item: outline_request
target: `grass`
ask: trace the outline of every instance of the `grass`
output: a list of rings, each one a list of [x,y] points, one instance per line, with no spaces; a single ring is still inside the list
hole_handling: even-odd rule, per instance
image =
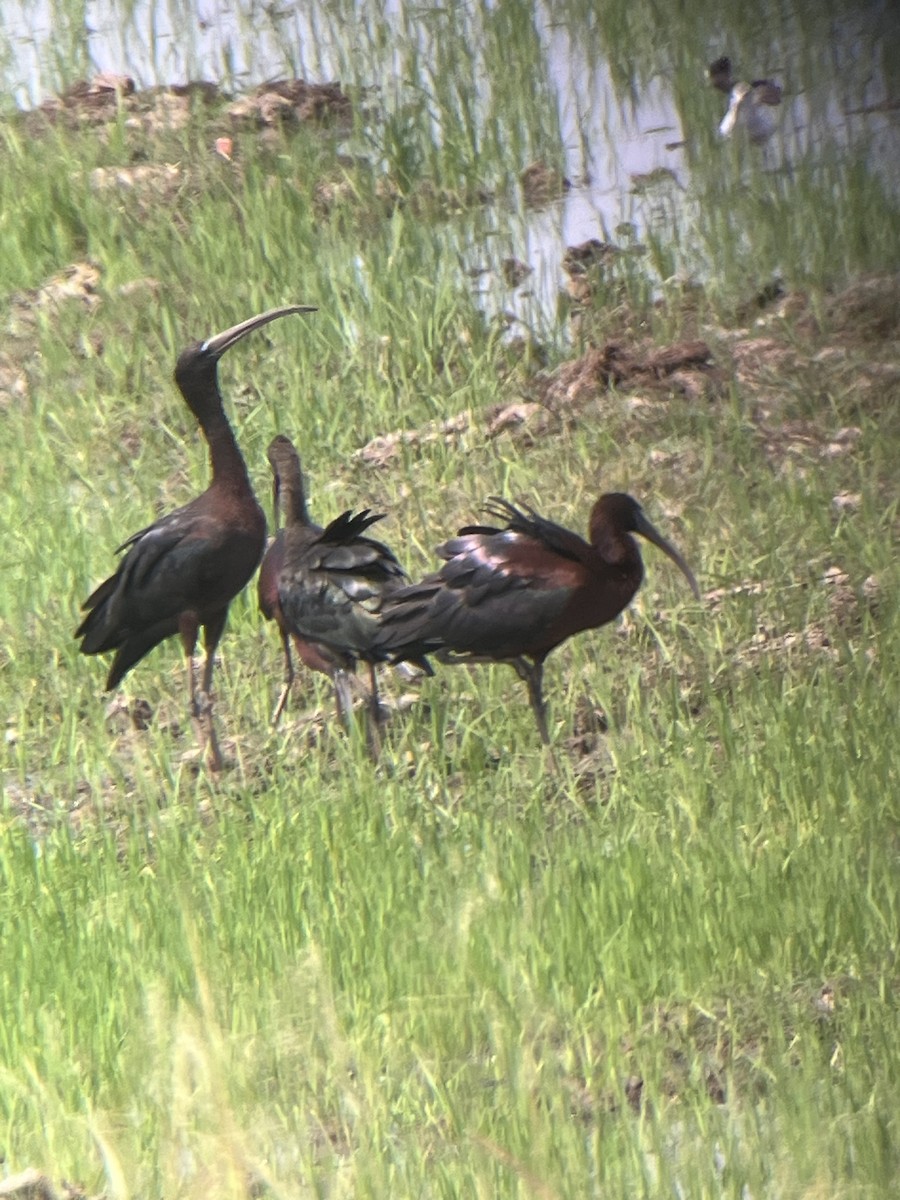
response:
[[[4,802],[0,812],[0,1145],[10,1172],[32,1165],[112,1197],[303,1196],[892,1197],[898,1184],[898,678],[896,280],[847,282],[874,266],[897,270],[897,209],[858,156],[799,162],[794,175],[752,176],[748,160],[698,157],[692,192],[649,256],[617,266],[581,319],[582,341],[707,339],[718,370],[699,388],[604,390],[540,437],[485,434],[482,411],[542,394],[538,369],[576,354],[563,324],[520,350],[474,304],[464,272],[467,228],[486,236],[503,211],[472,208],[479,187],[503,190],[553,130],[541,87],[528,99],[498,72],[496,111],[435,134],[434,108],[449,122],[466,80],[451,68],[463,45],[441,14],[448,64],[404,130],[373,116],[378,163],[339,162],[334,135],[304,129],[266,145],[242,136],[233,168],[210,155],[217,117],[198,110],[183,130],[56,130],[35,138],[7,123],[0,186],[0,291],[6,336],[0,355],[0,643]],[[247,593],[234,604],[217,674],[217,712],[232,767],[217,781],[198,767],[184,710],[184,670],[176,644],[155,650],[107,705],[101,663],[77,655],[77,604],[111,567],[121,539],[205,486],[206,454],[170,378],[178,349],[258,309],[293,300],[319,304],[315,317],[280,322],[239,346],[222,364],[222,387],[260,497],[270,495],[264,447],[277,430],[298,439],[321,520],[352,504],[388,511],[383,533],[415,574],[432,565],[432,547],[495,493],[533,499],[547,515],[581,530],[599,491],[629,490],[684,552],[710,596],[699,607],[670,563],[647,547],[647,581],[625,621],[572,641],[549,659],[546,684],[561,772],[550,774],[520,682],[507,667],[457,668],[412,686],[385,672],[386,694],[417,693],[411,708],[391,720],[379,766],[370,764],[361,727],[346,738],[330,721],[330,688],[304,676],[281,731],[267,725],[280,680],[280,647]],[[91,171],[131,161],[180,165],[172,194],[93,189]],[[462,432],[420,440],[379,469],[353,456],[371,437],[468,412]],[[514,25],[503,7],[484,15],[491,55],[510,42],[539,70],[533,28]],[[90,289],[63,301],[38,288],[77,260],[95,264]],[[791,294],[783,306],[757,307],[750,293],[777,270]],[[131,720],[139,700],[150,706],[146,729]],[[319,183],[342,186],[323,207]]]

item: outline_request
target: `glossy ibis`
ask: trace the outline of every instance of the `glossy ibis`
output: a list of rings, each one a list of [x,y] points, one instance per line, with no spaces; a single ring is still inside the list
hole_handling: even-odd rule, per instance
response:
[[[783,90],[772,80],[760,79],[749,82],[734,80],[731,61],[728,56],[722,56],[709,65],[708,74],[712,85],[729,97],[729,106],[719,126],[719,131],[722,137],[730,136],[737,128],[743,128],[751,141],[759,145],[768,140],[777,128],[776,120],[764,109],[780,105]]]
[[[379,628],[378,611],[386,596],[405,584],[407,577],[391,550],[365,532],[383,516],[367,509],[355,514],[347,509],[323,528],[310,520],[306,505],[301,465],[295,448],[289,439],[279,434],[270,444],[268,453],[285,522],[282,540],[272,544],[272,566],[267,570],[265,603],[272,607],[271,573],[280,559],[277,592],[283,643],[289,665],[289,634],[306,662],[321,670],[318,659],[323,659],[334,683],[338,716],[347,725],[350,709],[349,679],[359,660],[368,663],[372,733],[376,743],[380,713],[375,663],[385,656],[373,653],[373,643]],[[286,665],[286,685],[277,712],[282,707],[294,668]],[[431,667],[417,654],[405,655],[431,674]]]
[[[595,502],[590,519],[588,540],[532,511],[493,497],[485,511],[506,524],[501,528],[484,525],[467,526],[436,551],[446,562],[438,572],[385,598],[376,650],[396,660],[436,652],[447,661],[492,661],[509,663],[525,682],[542,741],[550,744],[542,685],[543,663],[549,653],[574,634],[609,623],[631,602],[643,579],[643,562],[633,533],[638,533],[664,551],[680,568],[698,599],[698,586],[684,558],[651,524],[636,500],[623,493],[606,493]]]
[[[248,333],[282,316],[316,310],[309,306],[291,305],[266,311],[185,349],[178,358],[174,377],[209,446],[212,480],[204,494],[131,536],[116,551],[127,551],[114,574],[100,585],[81,606],[88,612],[76,631],[85,655],[116,651],[106,682],[106,691],[115,688],[124,675],[158,643],[178,633],[188,659],[191,714],[208,746],[212,769],[221,769],[221,757],[212,720],[211,684],[216,648],[224,629],[229,603],[251,578],[264,551],[266,520],[253,492],[244,461],[226,417],[218,385],[217,364],[222,355]],[[193,654],[202,627],[206,656],[199,691]]]
[[[277,724],[287,703],[295,676],[291,646],[292,641],[299,658],[310,669],[328,675],[334,683],[339,715],[345,720],[344,706],[348,709],[350,703],[346,673],[343,668],[335,665],[334,658],[326,649],[304,639],[291,629],[282,611],[279,593],[279,583],[285,560],[285,528],[277,529],[265,552],[258,576],[258,603],[264,618],[275,622],[279,630],[283,648],[285,669],[284,684],[272,717],[272,723]],[[270,445],[267,454],[273,474],[273,513],[277,528],[281,506],[293,508],[293,520],[303,526],[321,532],[321,528],[313,525],[308,516],[300,460],[288,438],[278,435]]]

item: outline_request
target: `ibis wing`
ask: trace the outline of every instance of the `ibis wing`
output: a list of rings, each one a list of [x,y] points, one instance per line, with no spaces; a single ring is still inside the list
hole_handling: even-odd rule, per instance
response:
[[[372,600],[405,583],[406,575],[395,556],[387,545],[365,535],[365,530],[383,518],[383,514],[373,514],[367,509],[355,515],[347,511],[331,522],[308,548],[306,558],[310,570],[327,575],[330,582],[342,588],[351,599],[358,601]]]
[[[357,514],[343,513],[322,530],[289,531],[285,564],[279,580],[279,597],[282,609],[292,629],[303,638],[322,644],[341,654],[368,656],[378,628],[377,612],[384,596],[402,586],[407,577],[387,545],[365,536],[365,530],[381,517],[365,510]]]
[[[282,611],[290,628],[303,639],[325,646],[338,654],[352,657],[368,655],[378,623],[377,615],[362,603],[353,600],[344,588],[322,578],[300,585],[296,580],[291,583],[283,578],[279,592]]]
[[[221,533],[186,508],[172,514],[134,535],[119,550],[127,550],[116,572],[96,589],[84,604],[87,614],[76,631],[76,637],[83,638],[81,649],[86,654],[101,653],[118,647],[131,637],[148,630],[160,630],[158,641],[176,631],[180,614],[189,610],[211,609],[226,604],[232,595],[218,597],[217,575],[221,575]]]
[[[280,529],[269,543],[260,566],[257,582],[257,595],[260,611],[266,620],[274,620],[279,602],[278,591],[278,582],[283,567],[284,553],[284,531]]]
[[[461,653],[486,654],[497,658],[517,656],[540,644],[549,625],[559,617],[568,602],[581,570],[578,563],[566,558],[562,560],[533,538],[514,531],[469,527],[437,551],[447,561],[440,571],[426,579],[389,595],[382,604],[378,647],[399,658],[445,649]]]
[[[492,497],[485,510],[491,514],[507,521],[506,529],[501,531],[491,531],[500,534],[505,532],[519,535],[524,539],[530,539],[556,554],[573,561],[582,561],[585,554],[590,554],[590,545],[575,532],[543,517],[528,506],[518,507],[499,497]]]

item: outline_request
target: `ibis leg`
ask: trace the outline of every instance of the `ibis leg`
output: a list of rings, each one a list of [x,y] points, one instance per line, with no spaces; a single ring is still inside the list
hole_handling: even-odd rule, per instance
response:
[[[351,677],[344,668],[336,667],[332,674],[335,693],[336,709],[339,720],[344,727],[349,730],[352,710]]]
[[[283,688],[280,697],[272,715],[271,722],[273,727],[278,725],[281,716],[289,698],[295,676],[290,645],[290,635],[282,629],[281,635],[284,652],[285,672]]]
[[[192,717],[196,717],[196,701],[197,697],[195,652],[198,634],[198,627],[195,620],[187,618],[182,618],[179,625],[179,633],[186,659],[188,672],[189,702],[190,713]]]
[[[223,762],[213,720],[212,679],[215,663],[215,652],[225,626],[226,613],[222,612],[204,626],[204,637],[205,659],[201,681],[200,693],[194,695],[194,709],[201,736],[206,745],[210,768],[215,772],[222,770]]]
[[[370,662],[368,668],[370,691],[368,704],[369,712],[369,718],[367,726],[369,751],[373,761],[377,761],[381,750],[381,742],[380,725],[382,716],[375,664]]]
[[[514,668],[527,685],[530,704],[535,717],[542,742],[546,745],[550,746],[550,739],[548,730],[546,704],[543,696],[542,687],[543,661],[531,663],[521,657],[511,661]]]

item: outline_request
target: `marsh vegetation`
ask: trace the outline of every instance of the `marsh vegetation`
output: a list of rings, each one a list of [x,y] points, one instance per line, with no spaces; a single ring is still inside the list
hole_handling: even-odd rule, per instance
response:
[[[897,201],[895,31],[889,5],[856,26],[838,5],[776,5],[724,18],[707,3],[663,29],[650,5],[628,5],[520,4],[417,10],[321,4],[313,34],[300,41],[290,14],[266,33],[276,70],[251,74],[261,17],[235,20],[229,59],[202,61],[223,88],[173,91],[169,59],[126,60],[148,41],[145,6],[115,9],[122,62],[94,61],[82,5],[53,8],[59,58],[25,81],[12,42],[3,57],[11,99],[0,135],[0,529],[0,699],[4,723],[0,824],[0,1151],[10,1172],[33,1166],[105,1197],[785,1197],[893,1197],[900,1177],[898,970],[900,815],[897,459],[900,448],[900,208]],[[249,342],[219,372],[226,404],[261,501],[271,493],[266,447],[278,432],[297,441],[323,523],[351,505],[389,513],[380,529],[414,576],[433,567],[432,548],[499,494],[579,530],[601,491],[629,491],[692,563],[704,597],[694,602],[671,564],[646,554],[646,584],[620,624],[570,641],[549,662],[544,685],[561,769],[552,776],[518,680],[504,666],[441,670],[419,682],[384,673],[385,702],[395,707],[374,765],[361,721],[347,733],[334,722],[330,681],[304,673],[278,730],[268,720],[282,684],[281,646],[249,591],[234,601],[215,676],[228,768],[215,778],[199,763],[183,713],[184,666],[176,643],[158,648],[111,697],[102,696],[103,666],[77,654],[78,603],[107,572],[121,539],[206,486],[207,455],[171,378],[180,349],[253,313],[284,303],[317,304],[316,315]],[[779,73],[786,92],[781,130],[765,149],[716,140],[723,99],[705,84],[706,63],[727,49],[748,73]],[[248,95],[275,71],[321,83],[341,76],[341,97],[306,114]],[[130,71],[139,86],[100,97],[40,105],[95,69]],[[588,89],[559,89],[560,45],[588,70]],[[171,5],[182,48],[206,37],[192,8]],[[642,141],[643,104],[664,94],[667,130]],[[538,162],[546,192],[528,202],[521,176]]]

